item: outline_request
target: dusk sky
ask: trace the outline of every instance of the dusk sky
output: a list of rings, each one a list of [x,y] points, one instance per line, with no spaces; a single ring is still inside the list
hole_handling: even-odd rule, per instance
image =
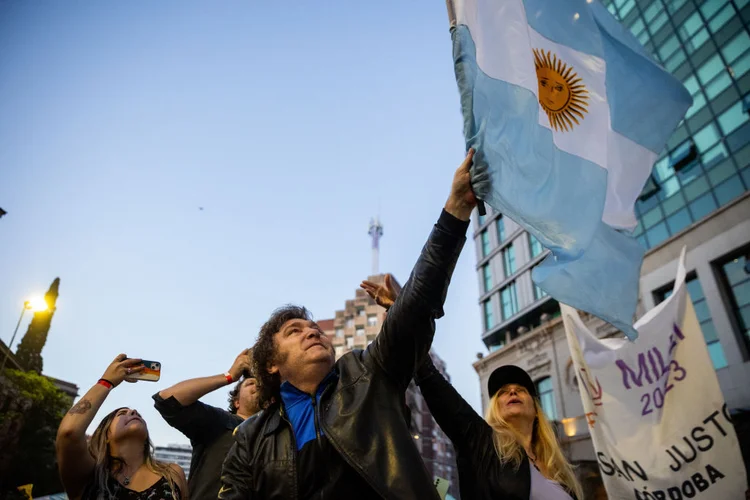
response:
[[[153,408],[151,394],[184,379],[226,372],[238,352],[254,343],[259,328],[275,307],[288,303],[305,304],[318,320],[333,317],[372,269],[368,221],[378,213],[384,226],[379,267],[404,283],[448,195],[452,174],[464,157],[462,124],[444,1],[343,2],[138,1],[120,2],[0,0],[0,206],[8,212],[0,221],[0,338],[8,344],[25,298],[44,293],[56,276],[61,278],[60,296],[44,354],[44,374],[76,383],[84,395],[118,353],[163,362],[162,381],[121,385],[110,394],[90,431],[111,408],[133,406],[143,413],[155,444],[187,443],[187,439],[166,424]],[[471,364],[482,350],[475,251],[470,231],[447,298],[444,318],[439,320],[434,349],[445,361],[456,388],[478,410],[481,389]],[[203,399],[210,404],[225,406],[227,392],[224,388]],[[27,315],[19,331],[18,344],[31,318]]]

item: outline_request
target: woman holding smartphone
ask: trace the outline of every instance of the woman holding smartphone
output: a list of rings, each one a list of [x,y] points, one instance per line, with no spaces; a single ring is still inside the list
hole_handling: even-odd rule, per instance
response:
[[[147,427],[137,410],[128,408],[118,408],[104,417],[95,430],[88,446],[85,432],[111,390],[115,389],[122,381],[143,371],[144,367],[140,359],[131,359],[122,353],[109,365],[104,374],[72,408],[64,417],[58,430],[56,443],[57,457],[61,478],[68,497],[74,499],[136,500],[140,499],[159,500],[184,500],[188,498],[188,489],[184,472],[179,465],[161,462],[153,458],[153,446],[149,438]]]

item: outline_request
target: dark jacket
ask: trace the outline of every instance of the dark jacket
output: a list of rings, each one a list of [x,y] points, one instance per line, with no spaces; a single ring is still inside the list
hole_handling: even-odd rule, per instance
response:
[[[322,395],[318,409],[320,426],[332,445],[350,467],[354,469],[379,496],[391,499],[435,499],[439,498],[409,431],[403,404],[405,391],[418,366],[426,357],[433,339],[436,318],[443,316],[443,305],[452,273],[464,242],[467,224],[443,212],[424,247],[408,281],[386,318],[378,336],[364,351],[356,350],[341,357],[334,366],[340,377]],[[298,499],[298,475],[294,439],[291,427],[279,404],[274,404],[238,427],[235,433],[235,442],[224,464],[219,499],[224,500],[247,499]],[[322,472],[327,464],[320,464]]]
[[[244,419],[225,410],[208,405],[199,401],[184,407],[174,396],[164,399],[157,392],[153,397],[156,409],[170,426],[174,427],[190,439],[192,447],[190,471],[188,485],[191,500],[216,500],[220,485],[221,467],[226,456],[233,443],[232,432]]]
[[[428,355],[422,366],[418,369],[415,380],[436,422],[452,442],[456,453],[461,498],[475,500],[528,500],[531,493],[531,484],[530,463],[527,455],[523,452],[523,459],[518,470],[511,464],[503,464],[500,460],[494,445],[492,428],[473,409],[435,367]],[[568,491],[569,495],[573,496],[572,492]]]
[[[502,464],[494,447],[492,428],[473,409],[435,367],[428,357],[417,373],[415,380],[436,422],[451,441],[456,453],[461,498],[476,500],[528,500],[530,496],[531,480],[528,457],[524,454],[523,461],[517,470],[510,464]]]

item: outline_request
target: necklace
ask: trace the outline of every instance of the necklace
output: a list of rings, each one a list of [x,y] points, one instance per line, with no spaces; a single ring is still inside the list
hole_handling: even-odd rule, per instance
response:
[[[122,484],[127,487],[131,483],[131,479],[140,468],[140,466],[139,465],[130,475],[126,475],[123,471],[123,479]]]

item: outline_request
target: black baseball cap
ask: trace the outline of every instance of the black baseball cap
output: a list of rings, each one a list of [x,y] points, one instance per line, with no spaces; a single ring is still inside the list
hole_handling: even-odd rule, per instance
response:
[[[488,389],[490,398],[495,395],[498,390],[503,386],[510,383],[514,383],[525,387],[532,397],[537,397],[537,393],[536,388],[531,378],[526,371],[519,367],[514,365],[505,365],[499,367],[492,372],[488,382]]]

